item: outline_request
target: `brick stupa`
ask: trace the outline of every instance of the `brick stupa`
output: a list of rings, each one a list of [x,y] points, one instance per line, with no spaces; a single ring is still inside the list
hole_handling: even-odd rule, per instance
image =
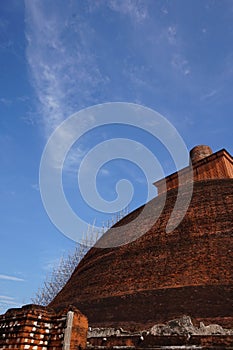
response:
[[[77,307],[87,317],[91,326],[102,327],[119,327],[141,329],[185,315],[189,315],[195,322],[203,321],[205,324],[216,323],[225,327],[232,327],[233,321],[233,216],[233,157],[224,149],[215,153],[207,146],[197,146],[190,153],[194,179],[192,199],[184,218],[176,228],[170,233],[166,233],[166,226],[177,198],[178,174],[175,173],[155,183],[158,189],[158,196],[147,204],[149,216],[153,217],[155,209],[161,206],[161,199],[166,195],[165,205],[159,218],[145,234],[130,243],[114,248],[92,248],[78,266],[65,286],[49,306],[58,311],[71,304]],[[142,211],[142,207],[133,212],[115,225],[125,230],[126,237],[134,237],[134,225],[129,231],[126,224],[133,221]],[[191,165],[179,172],[179,186],[182,186],[182,195],[184,199],[188,194],[188,182]],[[145,222],[140,222],[135,229],[140,230]],[[111,234],[111,228],[102,239],[107,239]]]

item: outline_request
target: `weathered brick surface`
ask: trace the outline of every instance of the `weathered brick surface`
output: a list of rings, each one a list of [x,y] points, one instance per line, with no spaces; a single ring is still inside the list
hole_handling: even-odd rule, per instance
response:
[[[233,247],[233,227],[232,223],[233,213],[233,179],[218,179],[195,182],[191,204],[184,218],[178,227],[172,232],[167,234],[165,229],[177,196],[177,189],[173,189],[168,192],[165,207],[157,222],[153,223],[158,209],[162,202],[162,196],[157,197],[148,204],[146,213],[141,221],[139,214],[143,207],[129,215],[116,225],[122,227],[122,233],[126,241],[135,237],[146,225],[147,233],[131,243],[117,248],[92,249],[78,266],[67,284],[50,305],[58,310],[71,303],[78,307],[88,317],[90,325],[103,325],[136,327],[145,328],[149,325],[168,320],[182,314],[190,315],[193,319],[204,320],[211,323],[218,323],[228,327],[232,327],[233,315],[233,261],[232,257]],[[107,242],[115,239],[113,230],[109,230],[102,240]],[[183,201],[187,195],[186,186],[183,186]],[[126,224],[138,216],[139,220],[134,220],[129,228]]]
[[[77,350],[78,348],[85,349],[86,345],[87,338],[88,322],[87,318],[82,315],[84,314],[82,314],[76,310],[76,312],[74,312],[72,329],[72,333],[70,343],[70,350]]]
[[[47,309],[44,307],[33,305],[27,305],[19,309],[9,309],[4,315],[0,315],[0,349],[18,349],[41,350],[59,350],[63,348],[64,334],[66,329],[67,309],[63,310],[57,314],[51,309]],[[77,309],[72,308],[74,315],[71,336],[70,350],[77,349],[77,345],[84,349],[86,346],[86,339],[88,326],[86,317],[81,314]]]

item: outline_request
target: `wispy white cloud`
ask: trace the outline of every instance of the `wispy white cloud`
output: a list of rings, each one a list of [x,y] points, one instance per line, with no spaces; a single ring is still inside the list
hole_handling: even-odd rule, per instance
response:
[[[10,297],[6,295],[0,295],[0,301],[6,300],[10,301],[8,300],[14,300],[15,298]]]
[[[5,304],[2,306],[7,307],[5,305],[9,306],[13,306],[11,305],[16,306],[20,306],[20,303],[18,302],[7,300],[0,300],[0,305],[3,304]]]
[[[102,6],[107,7],[111,10],[122,15],[128,16],[132,21],[136,23],[140,23],[144,21],[149,16],[148,11],[148,7],[146,2],[141,0],[136,0],[138,1],[132,0],[99,0],[97,1],[87,0],[90,12],[94,12],[97,8],[104,7]]]
[[[56,257],[58,258],[49,259],[44,262],[42,268],[49,273],[51,273],[53,270],[54,269],[59,266],[59,265],[61,261],[61,257]]]
[[[23,102],[21,103],[28,102],[30,100],[29,96],[25,95],[21,95],[23,96],[18,96],[17,99],[18,101]]]
[[[0,274],[0,279],[14,281],[22,282],[25,281],[24,279],[13,276],[2,274]]]
[[[148,17],[148,6],[143,0],[100,0],[95,2],[87,0],[85,10],[80,11],[79,1],[71,6],[57,6],[52,3],[48,6],[42,1],[36,1],[25,0],[27,50],[26,55],[29,67],[31,81],[35,91],[37,100],[38,114],[42,119],[48,136],[65,118],[80,109],[107,99],[106,95],[110,90],[106,88],[111,82],[107,72],[104,68],[104,60],[100,65],[100,57],[96,57],[96,44],[98,40],[102,40],[101,30],[94,25],[91,19],[92,13],[100,9],[104,11],[109,10],[113,11],[116,15],[130,17],[134,24],[139,25]],[[104,37],[103,46],[106,39]]]
[[[157,30],[160,34],[158,36],[158,41],[157,46],[158,44],[157,50],[163,51],[168,58],[169,56],[169,63],[170,67],[174,72],[179,73],[185,76],[191,74],[191,69],[190,64],[186,56],[185,46],[184,42],[182,29],[177,25],[171,23],[166,26],[159,26]]]
[[[12,306],[10,305],[18,306],[19,304],[16,300],[16,299],[7,295],[0,295],[0,307],[1,309],[1,304],[3,308],[6,308],[6,306]]]
[[[21,307],[22,304],[18,302],[17,301],[15,298],[8,296],[4,295],[0,295],[0,313],[1,313],[5,312],[8,308],[15,307]]]
[[[185,59],[182,54],[175,53],[172,57],[171,63],[175,70],[183,74],[184,75],[189,75],[191,71],[188,60]]]
[[[170,44],[176,44],[176,40],[177,30],[175,26],[169,26],[167,29],[167,38]]]
[[[68,155],[64,164],[63,170],[67,172],[76,173],[81,162],[83,158],[87,152],[87,149],[80,145],[80,146],[72,148],[68,154]]]
[[[168,13],[168,10],[165,6],[161,8],[161,12],[165,15],[169,14]]]
[[[165,38],[168,44],[168,53],[169,53],[171,57],[171,61],[170,61],[172,69],[179,73],[183,74],[184,75],[188,75],[192,72],[191,71],[190,65],[184,51],[184,47],[182,37],[179,30],[178,30],[177,26],[173,25],[169,25],[163,33],[162,37]]]
[[[7,36],[7,34],[9,23],[5,18],[1,18],[0,16],[0,50],[3,51],[4,51],[9,48],[12,44],[11,40],[9,40],[9,36]]]
[[[25,124],[29,125],[33,126],[31,125],[36,125],[41,124],[41,122],[37,117],[36,119],[37,115],[34,113],[29,112],[25,115],[24,115],[20,118]]]
[[[173,23],[162,24],[154,21],[149,8],[153,2],[126,0],[101,0],[94,2],[90,0],[86,2],[87,5],[80,10],[79,5],[72,2],[72,6],[56,6],[51,3],[48,8],[43,1],[35,0],[36,1],[25,0],[26,18],[27,58],[30,70],[30,76],[36,95],[38,103],[38,115],[42,120],[47,136],[66,118],[73,113],[85,107],[101,102],[119,100],[128,100],[141,103],[145,94],[161,94],[161,81],[176,77],[173,72],[185,77],[191,74],[191,65],[188,60],[183,43],[181,29]],[[105,14],[112,10],[117,21],[120,17],[130,17],[131,21],[125,21],[127,30],[124,34],[119,27],[119,36],[124,42],[116,41],[116,45],[111,45],[111,33],[105,35],[106,31],[105,25],[111,25],[108,21],[103,26],[95,24],[96,14]],[[129,50],[124,51],[125,43],[132,39],[132,43]],[[125,90],[121,87],[123,80],[126,86]],[[66,138],[67,134],[60,137]],[[162,11],[158,5],[158,11]]]
[[[106,2],[111,9],[124,15],[129,15],[132,19],[137,21],[138,22],[144,21],[148,16],[148,13],[146,4],[144,1],[126,0],[110,0]]]
[[[101,168],[99,172],[100,175],[103,176],[107,176],[111,175],[111,171],[105,168]]]
[[[0,28],[1,32],[6,30],[8,26],[9,22],[4,18],[0,18]]]
[[[10,106],[12,103],[13,102],[9,99],[5,98],[1,97],[3,98],[0,98],[0,103],[6,106]]]
[[[207,93],[202,95],[200,98],[200,100],[204,100],[214,97],[218,92],[218,90],[216,89],[215,89],[211,90],[211,91]]]
[[[37,191],[41,190],[39,189],[39,185],[37,184],[31,184],[31,188],[36,191]]]
[[[61,9],[54,6],[51,15],[42,2],[25,0],[26,16],[27,21],[26,35],[28,43],[27,48],[27,59],[30,69],[31,80],[37,96],[39,113],[43,118],[44,125],[48,133],[49,133],[63,120],[89,102],[94,102],[93,91],[100,83],[104,83],[105,79],[100,72],[90,48],[93,38],[93,31],[81,17],[77,19],[69,13],[68,8]],[[70,36],[69,40],[66,39]]]

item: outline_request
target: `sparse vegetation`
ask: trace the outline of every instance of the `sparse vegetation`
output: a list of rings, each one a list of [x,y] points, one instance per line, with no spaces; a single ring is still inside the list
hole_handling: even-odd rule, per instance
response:
[[[47,306],[55,297],[68,281],[77,266],[82,259],[86,254],[91,247],[93,247],[102,234],[108,230],[112,226],[130,212],[127,206],[125,209],[117,213],[109,219],[105,225],[104,223],[101,230],[97,231],[94,226],[94,223],[91,227],[89,224],[87,231],[82,240],[82,242],[77,244],[74,250],[74,252],[70,253],[66,256],[61,257],[58,265],[54,266],[50,274],[46,278],[41,287],[37,291],[35,296],[31,299],[33,303],[38,305]]]

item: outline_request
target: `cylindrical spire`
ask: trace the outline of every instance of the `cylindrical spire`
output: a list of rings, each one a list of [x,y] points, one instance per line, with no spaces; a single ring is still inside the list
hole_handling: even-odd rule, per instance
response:
[[[200,160],[206,157],[207,157],[213,153],[211,148],[209,146],[203,145],[197,145],[199,146],[195,146],[190,152],[190,157],[192,164],[195,163]]]

